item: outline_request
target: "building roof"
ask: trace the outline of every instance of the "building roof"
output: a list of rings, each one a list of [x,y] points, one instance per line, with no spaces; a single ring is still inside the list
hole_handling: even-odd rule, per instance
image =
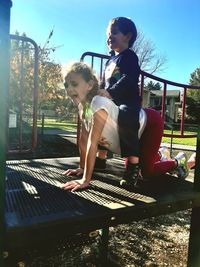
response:
[[[180,95],[180,90],[167,90],[166,96],[169,97],[179,97]],[[163,93],[163,90],[150,90],[151,97],[152,96],[162,97]]]

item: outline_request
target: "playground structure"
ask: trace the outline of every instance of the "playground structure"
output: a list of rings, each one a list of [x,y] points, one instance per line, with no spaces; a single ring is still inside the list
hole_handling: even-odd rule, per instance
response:
[[[38,89],[38,81],[39,51],[37,44],[31,39],[27,37],[23,36],[14,35],[10,35],[10,40],[13,41],[18,41],[18,47],[20,42],[21,47],[20,56],[19,71],[20,75],[19,80],[19,95],[18,97],[19,101],[18,106],[19,106],[18,110],[18,114],[14,114],[16,115],[15,121],[16,119],[15,125],[12,127],[18,127],[19,137],[18,135],[19,143],[18,149],[13,149],[12,152],[18,153],[22,153],[34,151],[37,145],[37,111]],[[25,44],[30,44],[33,51],[34,59],[33,70],[32,68],[33,76],[32,101],[32,111],[30,116],[32,117],[31,119],[32,123],[31,124],[31,140],[26,149],[23,148],[23,121],[25,121],[25,113],[23,109],[25,89],[24,86],[24,75],[25,77],[24,68],[24,64]],[[10,115],[9,117],[9,123],[10,121]],[[9,133],[10,133],[12,129],[10,129]]]
[[[36,247],[51,241],[55,242],[65,236],[92,231],[96,229],[102,229],[102,235],[100,247],[100,261],[102,266],[106,266],[108,259],[107,255],[109,227],[128,222],[192,208],[192,215],[188,259],[188,266],[195,267],[200,265],[200,176],[200,132],[198,132],[197,141],[197,155],[194,182],[179,180],[173,176],[167,175],[162,179],[147,183],[144,187],[133,191],[126,190],[119,187],[120,174],[123,170],[123,162],[118,159],[109,159],[109,171],[102,173],[95,172],[91,187],[83,191],[72,193],[63,191],[58,187],[70,178],[61,176],[63,170],[78,165],[78,158],[48,159],[23,160],[6,162],[4,143],[6,143],[6,133],[1,140],[1,180],[0,185],[1,203],[5,203],[5,207],[1,206],[1,232],[5,242],[1,246],[1,255],[5,250],[21,254],[28,247]],[[185,100],[186,92],[189,88],[199,90],[199,87],[191,87],[187,85],[182,85],[158,78],[142,71],[141,76],[141,90],[144,86],[145,76],[164,83],[163,96],[162,115],[164,119],[166,93],[168,84],[182,87],[184,91],[183,100],[183,115],[181,120],[179,137],[185,138],[184,129]],[[8,88],[8,54],[5,53],[1,64],[0,79],[0,88],[4,96]],[[82,56],[81,61],[86,55],[91,57],[93,66],[95,57],[100,59],[100,76],[103,68],[103,60],[107,60],[107,56],[89,52]],[[8,51],[9,43],[9,26],[1,36],[7,41],[2,44],[0,41],[0,50]],[[6,96],[1,102],[2,114],[6,114]],[[2,129],[6,129],[6,118],[2,123]],[[4,266],[4,261],[1,257],[0,265]],[[2,224],[4,220],[6,228]],[[10,16],[7,16],[7,23]],[[6,9],[9,10],[9,4]]]
[[[160,78],[154,75],[153,75],[141,70],[140,77],[140,93],[142,98],[144,92],[145,80],[148,79],[152,79],[153,81],[160,82],[162,86],[162,104],[161,115],[165,123],[166,111],[166,98],[169,86],[174,86],[178,88],[180,90],[181,88],[183,92],[181,102],[182,107],[182,111],[180,125],[180,134],[164,134],[165,137],[186,138],[194,137],[198,136],[195,134],[191,134],[187,135],[183,132],[185,132],[185,116],[186,102],[187,90],[189,90],[194,89],[199,90],[199,86],[193,86],[179,83]],[[107,55],[90,52],[85,52],[81,57],[80,61],[82,61],[86,60],[91,66],[91,67],[96,69],[96,67],[99,68],[98,73],[101,80],[105,62],[110,57]]]

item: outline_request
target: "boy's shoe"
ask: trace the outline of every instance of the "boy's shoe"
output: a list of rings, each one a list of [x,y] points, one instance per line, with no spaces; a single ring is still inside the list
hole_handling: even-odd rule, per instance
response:
[[[171,160],[170,153],[169,149],[165,146],[164,146],[159,149],[159,153],[161,157],[160,161],[164,161]]]
[[[189,172],[189,169],[187,163],[187,157],[185,153],[183,152],[179,152],[175,157],[174,159],[176,160],[178,165],[175,171],[175,172],[179,178],[184,179],[188,176]]]
[[[136,187],[138,182],[138,181],[142,179],[141,171],[140,168],[136,168],[135,170],[126,170],[124,173],[122,180],[120,181],[120,185],[124,187],[130,186],[132,187]]]
[[[95,171],[100,170],[105,170],[106,168],[106,159],[101,159],[98,157],[96,157],[94,168],[94,171],[97,170]]]

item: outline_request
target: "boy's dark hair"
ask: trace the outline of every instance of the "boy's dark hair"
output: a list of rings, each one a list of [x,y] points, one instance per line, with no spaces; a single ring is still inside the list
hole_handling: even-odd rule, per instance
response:
[[[120,32],[121,32],[126,35],[127,34],[130,32],[131,34],[132,32],[132,36],[129,42],[129,48],[132,47],[137,37],[137,31],[136,27],[134,23],[131,19],[124,17],[116,17],[111,20],[109,24],[109,27],[116,26],[119,28]]]

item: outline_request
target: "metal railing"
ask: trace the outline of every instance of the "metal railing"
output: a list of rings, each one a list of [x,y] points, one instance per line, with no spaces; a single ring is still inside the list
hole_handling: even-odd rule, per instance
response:
[[[164,137],[187,138],[197,137],[197,134],[185,134],[185,124],[186,102],[187,90],[193,89],[198,90],[200,90],[200,86],[193,86],[179,83],[167,80],[148,73],[144,71],[141,70],[140,77],[140,91],[141,97],[143,97],[145,82],[146,79],[150,79],[160,83],[163,85],[162,96],[162,106],[161,115],[164,121],[165,121],[166,108],[166,104],[167,92],[168,86],[173,86],[178,87],[178,88],[183,90],[182,102],[181,106],[182,110],[180,124],[180,134],[176,134],[172,133],[170,134],[164,133]],[[87,59],[89,59],[91,67],[94,68],[95,62],[95,60],[100,60],[100,63],[95,65],[98,66],[99,64],[99,70],[97,71],[100,78],[101,80],[103,73],[104,65],[106,61],[110,58],[110,57],[111,56],[102,54],[90,52],[86,52],[81,56],[80,61],[85,61],[87,56]]]
[[[19,107],[19,148],[17,149],[8,149],[8,152],[17,153],[21,153],[34,151],[37,145],[37,114],[38,92],[38,79],[39,57],[39,50],[38,46],[35,41],[29,38],[24,36],[20,36],[11,34],[10,36],[10,40],[14,40],[21,41],[22,45],[22,48],[23,48],[25,43],[29,43],[33,46],[34,52],[34,56],[33,77],[33,87],[32,94],[33,98],[32,111],[32,131],[30,148],[24,149],[23,146],[22,123],[23,125],[23,101],[24,79],[24,49],[22,49],[21,50],[21,62],[19,73],[20,71],[20,81],[19,79],[20,86]]]
[[[167,93],[167,88],[169,85],[177,87],[180,89],[183,89],[182,106],[182,111],[180,125],[180,134],[173,134],[173,137],[180,138],[186,138],[197,137],[197,134],[189,134],[185,135],[184,133],[185,129],[184,124],[185,126],[185,114],[186,102],[187,90],[193,89],[200,90],[200,86],[193,86],[179,83],[171,81],[164,79],[158,77],[148,73],[144,71],[141,71],[141,81],[140,85],[141,95],[143,95],[144,85],[145,78],[149,78],[155,81],[159,82],[163,84],[162,104],[162,106],[161,115],[164,121],[165,117],[166,111],[166,104],[165,106]],[[164,136],[167,137],[172,137],[172,134],[166,134],[165,132]]]

